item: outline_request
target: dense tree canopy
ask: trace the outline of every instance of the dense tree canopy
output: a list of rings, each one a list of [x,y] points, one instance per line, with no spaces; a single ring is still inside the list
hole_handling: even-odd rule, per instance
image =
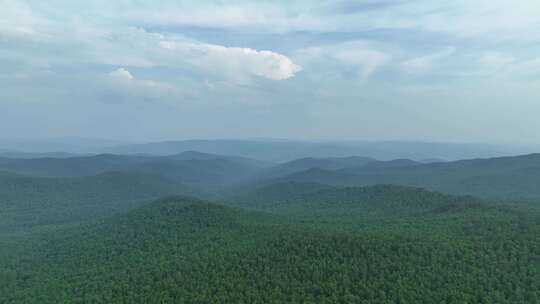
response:
[[[540,298],[540,218],[537,210],[496,205],[469,197],[460,197],[395,186],[360,188],[302,190],[290,199],[276,201],[274,192],[282,188],[292,190],[294,185],[278,185],[250,194],[259,198],[249,207],[266,211],[247,211],[185,197],[171,197],[159,200],[135,210],[90,223],[67,227],[53,234],[41,233],[42,242],[23,242],[19,249],[33,254],[5,254],[0,272],[0,299],[2,303],[343,303],[537,303]],[[247,206],[249,199],[245,196],[239,205]]]

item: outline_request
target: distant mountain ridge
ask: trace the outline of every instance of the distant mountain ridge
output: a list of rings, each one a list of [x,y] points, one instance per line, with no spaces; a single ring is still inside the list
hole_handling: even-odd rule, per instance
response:
[[[531,154],[520,156],[483,159],[475,159],[449,162],[424,164],[406,160],[369,163],[363,166],[334,170],[310,169],[275,178],[271,182],[283,181],[288,182],[305,182],[349,186],[362,185],[393,184],[425,188],[436,191],[461,194],[469,194],[492,197],[511,198],[540,198],[540,154]]]
[[[9,151],[5,150],[7,151],[0,151],[0,158],[24,159],[50,158],[67,158],[80,156],[82,155],[72,153],[62,152],[51,152],[33,153],[29,153],[13,151]]]
[[[415,160],[432,159],[440,159],[451,160],[510,155],[517,155],[531,152],[531,148],[477,144],[465,144],[389,141],[385,142],[339,141],[329,142],[281,140],[180,140],[178,141],[168,141],[140,144],[132,144],[107,147],[100,151],[104,153],[129,154],[171,155],[187,151],[197,151],[216,154],[234,155],[268,161],[279,162],[284,162],[307,157],[319,158],[334,157],[346,157],[352,155],[358,155],[383,160],[406,158]]]
[[[130,143],[122,140],[113,140],[93,138],[73,137],[61,137],[45,139],[0,139],[0,149],[4,150],[21,152],[22,153],[37,153],[62,152],[77,154],[96,154],[103,149],[117,145]]]
[[[327,157],[306,157],[278,164],[240,156],[218,154],[189,150],[180,153],[163,156],[147,155],[127,155],[105,154],[59,158],[52,157],[24,159],[0,158],[0,171],[40,177],[73,177],[92,176],[111,171],[115,171],[158,176],[201,189],[203,193],[212,190],[216,196],[219,191],[231,192],[244,188],[283,182],[317,183],[338,186],[361,186],[381,184],[392,184],[425,188],[431,190],[449,193],[508,198],[540,198],[540,191],[537,185],[540,183],[540,154],[533,154],[509,157],[487,158],[440,162],[422,162],[403,158],[386,161],[363,156]]]
[[[377,162],[377,160],[369,157],[350,156],[341,158],[336,157],[320,158],[304,158],[295,160],[271,167],[260,173],[259,176],[270,177],[276,177],[283,176],[297,172],[312,169],[336,170],[365,165],[370,163]]]
[[[209,153],[205,153],[196,151],[185,151],[180,153],[172,155],[166,157],[177,160],[210,160],[221,159],[232,160],[243,163],[250,164],[256,167],[262,167],[260,168],[269,167],[275,165],[275,163],[253,159],[245,157],[230,155],[222,155]]]
[[[82,156],[66,158],[13,159],[0,158],[0,171],[12,172],[27,175],[46,177],[70,177],[91,176],[110,171],[136,172],[160,176],[190,184],[225,184],[234,182],[254,174],[260,169],[272,165],[266,162],[240,157],[208,154],[191,151],[173,155],[160,157],[152,156],[104,154],[89,156]]]

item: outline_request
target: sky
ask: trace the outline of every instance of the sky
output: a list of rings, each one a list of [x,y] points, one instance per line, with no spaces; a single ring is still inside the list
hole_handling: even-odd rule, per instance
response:
[[[540,144],[540,1],[482,0],[433,1],[429,0],[287,1],[242,1],[104,0],[82,1],[60,0],[0,0],[0,139],[30,138],[35,139],[71,136],[137,141],[204,138],[268,138],[356,140],[420,140],[425,141],[530,144]]]

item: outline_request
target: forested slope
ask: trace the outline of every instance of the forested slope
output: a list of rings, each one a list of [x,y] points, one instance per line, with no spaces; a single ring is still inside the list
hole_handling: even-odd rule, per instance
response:
[[[293,213],[265,213],[239,210],[185,197],[173,197],[160,200],[123,215],[117,215],[93,224],[73,227],[51,236],[34,251],[39,253],[27,259],[20,257],[6,262],[0,273],[0,278],[8,282],[0,287],[0,303],[87,303],[294,303],[303,302],[326,303],[537,303],[540,297],[540,218],[537,211],[485,204],[471,197],[456,197],[402,187],[378,186],[366,188],[300,190]],[[361,213],[376,209],[383,210],[375,220],[367,221]],[[336,221],[336,213],[311,211],[335,208],[343,210]],[[405,217],[385,217],[393,208]],[[268,201],[262,200],[263,206],[271,211]],[[285,211],[278,203],[276,211]]]
[[[430,190],[458,194],[468,194],[497,199],[524,199],[531,200],[540,198],[540,188],[536,186],[540,180],[540,154],[488,159],[478,159],[438,163],[421,164],[404,160],[399,160],[387,162],[373,162],[361,166],[336,170],[318,169],[310,169],[275,178],[258,180],[258,185],[283,182],[299,182],[318,183],[343,186],[356,186],[384,184],[393,184],[426,188]]]
[[[164,195],[185,193],[191,190],[179,183],[157,176],[133,173],[117,172],[107,172],[95,176],[71,178],[51,178],[31,177],[5,173],[0,173],[0,230],[21,228],[39,225],[68,223],[92,219],[97,217],[108,216],[113,213],[132,209],[138,207],[144,202]]]
[[[336,157],[322,158],[302,158],[267,168],[258,174],[260,178],[274,178],[284,176],[298,172],[300,172],[311,169],[336,170],[348,168],[352,168],[362,166],[370,163],[377,162],[375,159],[366,157],[350,156],[352,157],[344,157],[340,158]]]

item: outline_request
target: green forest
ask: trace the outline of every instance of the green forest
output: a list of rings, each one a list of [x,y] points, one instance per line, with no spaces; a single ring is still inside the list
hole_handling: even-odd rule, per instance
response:
[[[208,182],[207,189],[168,175],[149,174],[140,164],[125,172],[105,172],[90,176],[80,175],[31,176],[6,167],[0,177],[0,303],[431,303],[540,303],[540,209],[534,201],[516,198],[493,199],[493,195],[470,196],[465,186],[463,194],[447,194],[405,185],[378,184],[373,186],[356,186],[274,179],[283,166],[271,168],[242,159],[228,159],[229,163],[241,162],[241,167],[252,165],[261,175],[229,185]],[[333,170],[342,170],[347,161],[340,160]],[[198,160],[206,168],[213,168],[214,159],[211,164]],[[239,175],[237,171],[229,173],[231,181]],[[34,161],[25,165],[25,171],[34,166]],[[223,175],[228,171],[221,167],[219,173]],[[182,158],[168,161],[185,162]]]

